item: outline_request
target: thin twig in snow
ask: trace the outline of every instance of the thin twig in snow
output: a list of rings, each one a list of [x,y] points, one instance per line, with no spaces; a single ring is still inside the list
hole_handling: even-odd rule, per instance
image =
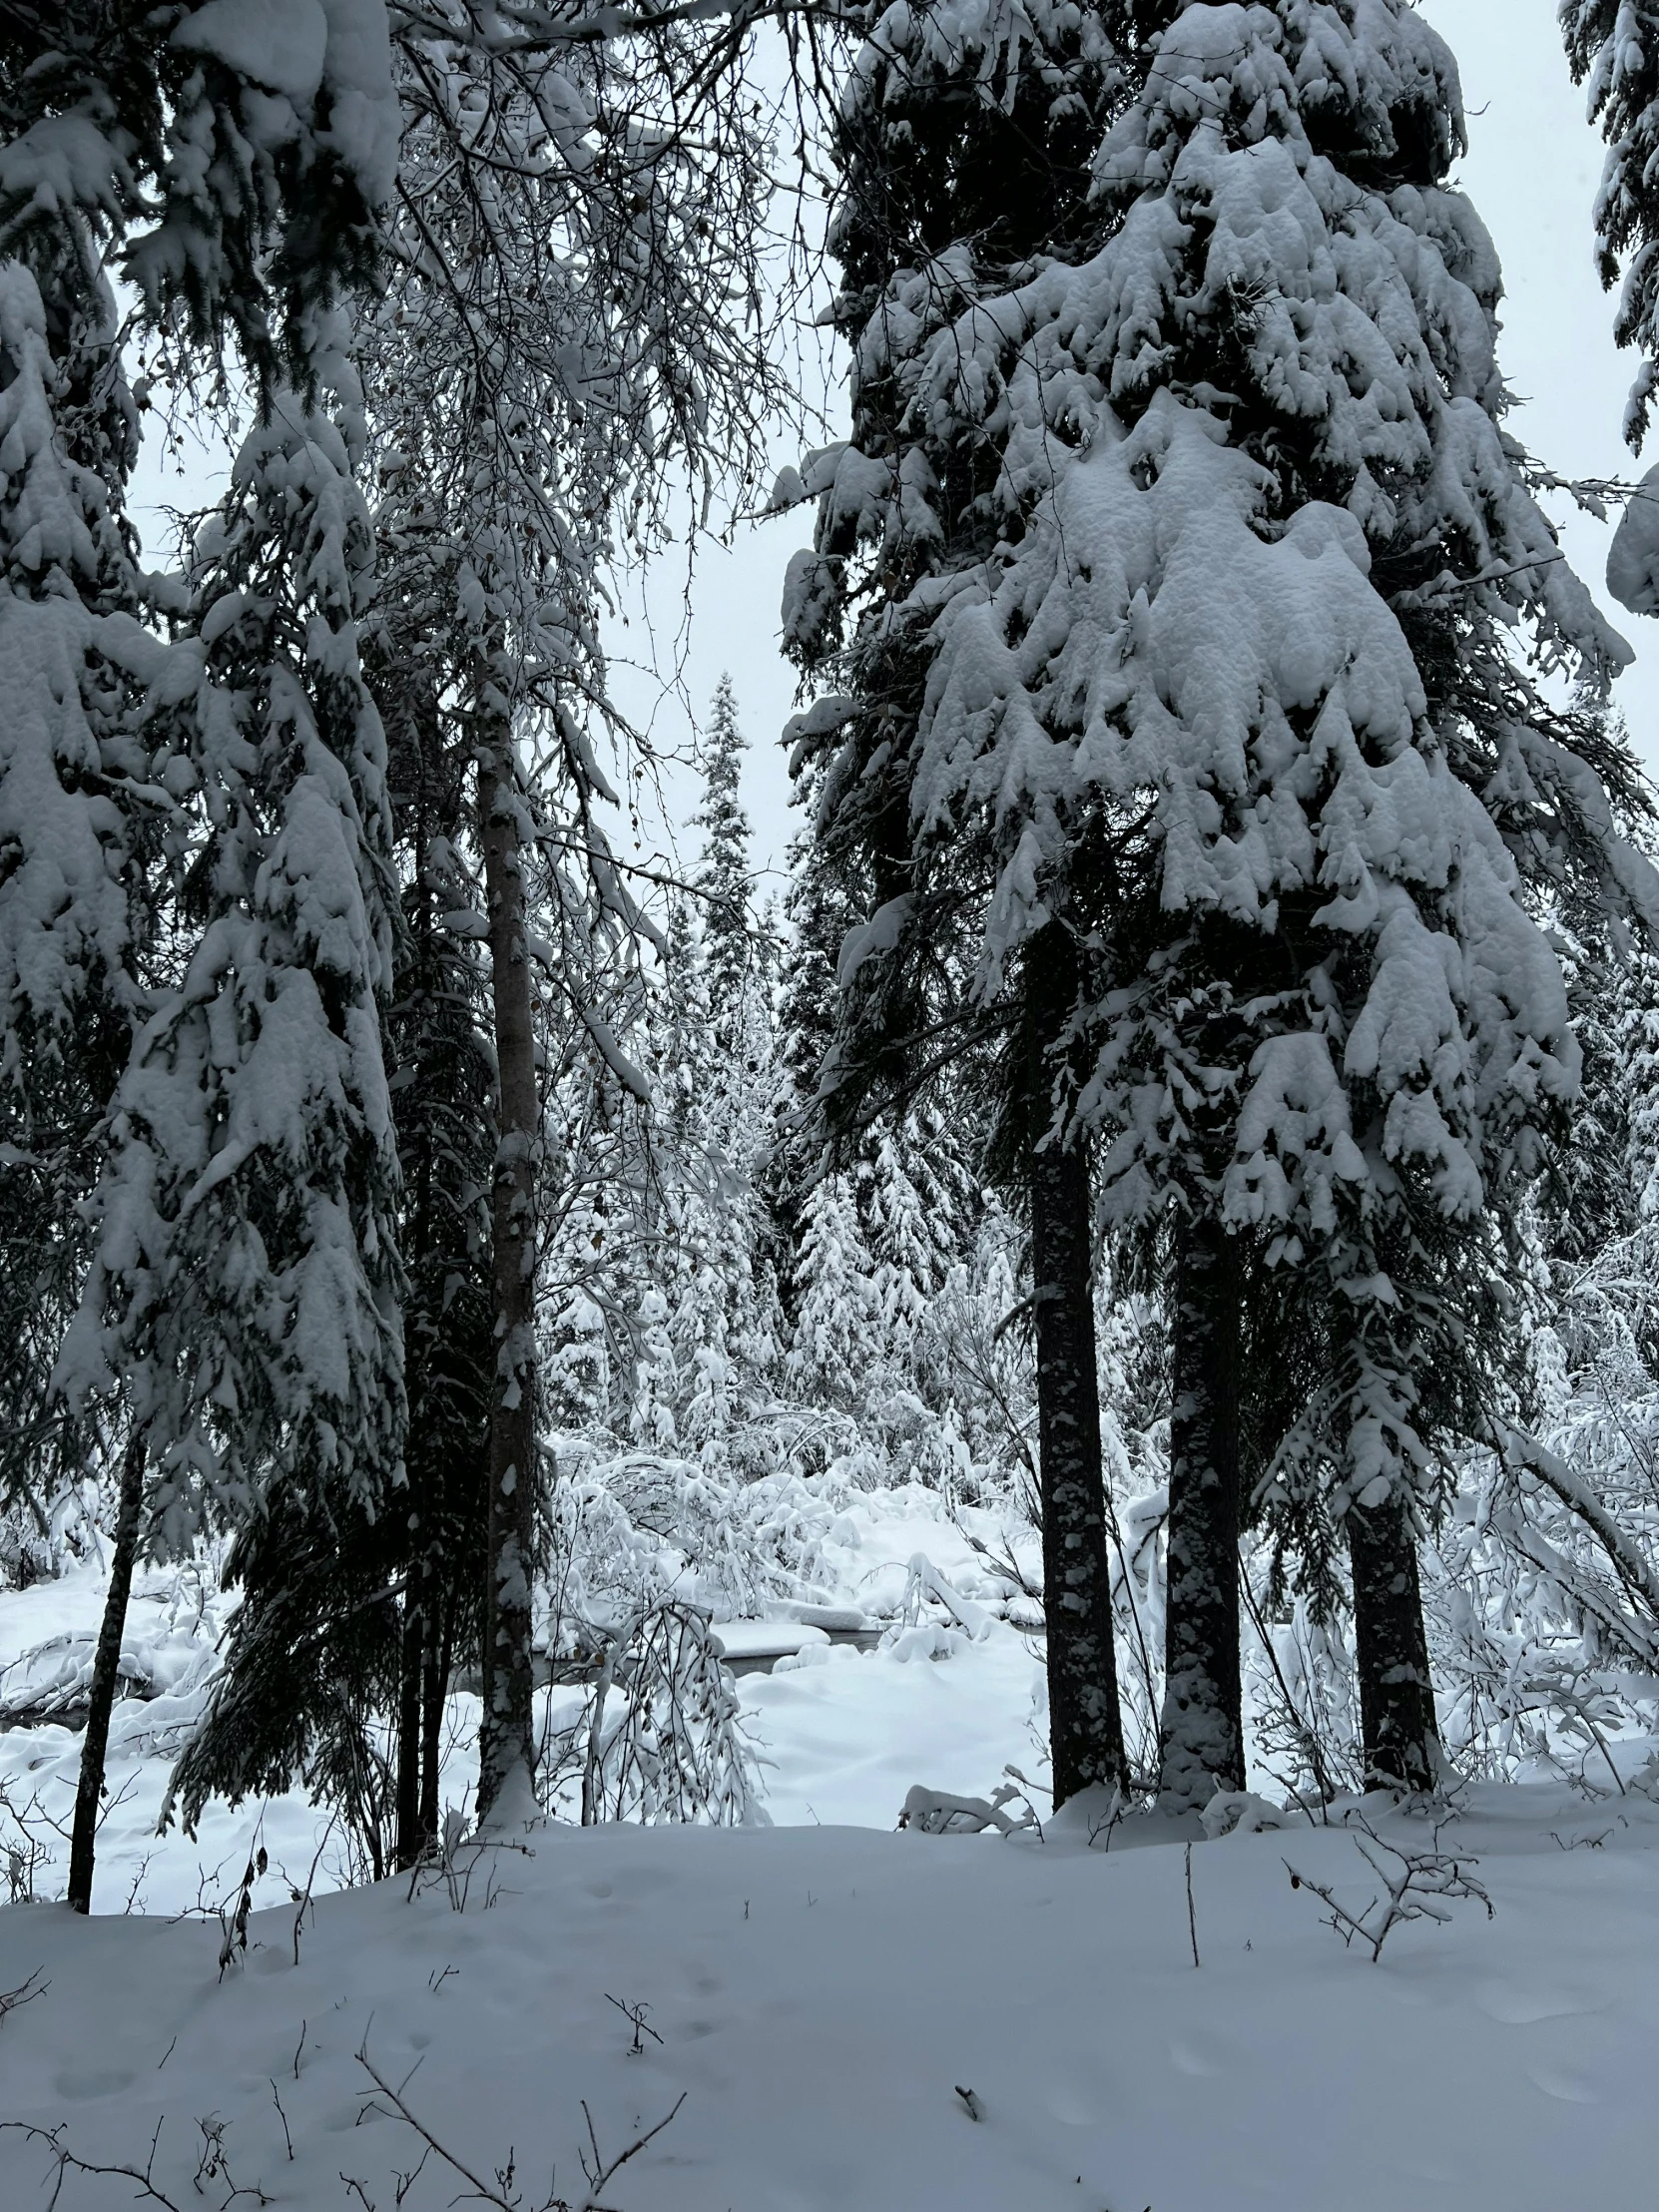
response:
[[[303,1892],[295,1895],[296,1910],[292,1931],[293,1963],[297,1967],[299,1960],[300,1936],[304,1914],[311,1902],[314,1879],[322,1855],[331,1836],[338,1815],[336,1811],[331,1814],[314,1853]]]
[[[274,2077],[269,2077],[272,2089],[274,2101],[282,2125],[288,2161],[292,2163],[294,2155],[290,2132],[283,2107]]]
[[[1372,1962],[1379,1963],[1384,1942],[1396,1927],[1425,1918],[1445,1926],[1451,1919],[1450,1901],[1476,1900],[1484,1905],[1489,1921],[1496,1912],[1484,1887],[1465,1870],[1475,1861],[1454,1859],[1435,1848],[1425,1853],[1411,1853],[1383,1841],[1363,1817],[1356,1822],[1372,1845],[1400,1864],[1392,1872],[1358,1834],[1352,1840],[1384,1888],[1357,1911],[1338,1900],[1330,1885],[1318,1883],[1284,1862],[1294,1890],[1306,1888],[1327,1907],[1327,1922],[1350,1946],[1358,1938],[1371,1946]],[[1440,1831],[1436,1825],[1432,1840],[1436,1848]]]
[[[581,2103],[593,2154],[592,2165],[584,2153],[581,2161],[593,2196],[583,2212],[604,2212],[595,2199],[619,2169],[641,2151],[672,2122],[686,2099],[687,2091],[683,2090],[674,2105],[666,2115],[608,2163],[603,2161],[589,2108],[585,2099]]]
[[[367,2030],[355,2056],[379,2093],[428,2148],[469,2185],[463,2196],[496,2207],[498,2212],[531,2212],[513,2186],[516,2159],[510,2149],[506,2166],[496,2170],[494,2182],[486,2182],[450,2150],[434,2134],[406,2103],[399,2088],[391,2085],[367,2055]],[[567,2199],[550,2194],[532,2212],[607,2212],[598,2197],[615,2174],[664,2130],[677,2115],[689,2092],[683,2090],[668,2113],[607,2162],[600,2149],[591,2113],[585,2100],[581,2103],[593,2157],[584,2149],[580,2158],[590,2191],[580,2207],[573,2207]]]
[[[153,2168],[163,2122],[158,2120],[144,2169],[123,2163],[105,2164],[86,2160],[71,2151],[63,2141],[65,2122],[51,2129],[21,2121],[0,2122],[0,2132],[15,2131],[47,2146],[58,2167],[46,2212],[55,2212],[66,2175],[71,2171],[94,2177],[124,2177],[138,2184],[139,2199],[161,2205],[168,2212],[184,2212],[182,2208],[153,2182]]]
[[[10,1990],[0,1992],[0,2021],[4,2020],[10,2013],[42,1994],[51,1984],[43,1979],[44,1968],[37,1968],[20,1984]]]
[[[1190,1937],[1194,1967],[1199,1968],[1201,1963],[1196,1934],[1196,1918],[1192,1874],[1192,1862],[1193,1844],[1189,1841],[1185,1848],[1185,1878]]]

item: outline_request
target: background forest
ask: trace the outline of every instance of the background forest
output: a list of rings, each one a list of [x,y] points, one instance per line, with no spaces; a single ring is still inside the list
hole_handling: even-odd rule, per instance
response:
[[[769,1777],[727,1661],[966,1663],[996,1636],[1041,1676],[1019,1771],[931,1775],[912,1820],[1006,1826],[1097,1790],[1110,1818],[1203,1816],[1547,1777],[1621,1799],[1659,1781],[1659,889],[1654,803],[1609,696],[1631,654],[1567,564],[1541,501],[1563,485],[1506,427],[1496,254],[1451,176],[1465,128],[1453,58],[1404,0],[991,1],[585,11],[526,0],[65,0],[0,6],[0,1564],[20,1603],[60,1576],[102,1606],[5,1657],[0,1710],[32,1756],[0,1790],[13,1892],[90,1904],[108,1766],[140,1760],[149,1823],[299,1795],[339,1825],[338,1880],[431,1862],[452,1819],[745,1823],[765,1818]],[[624,833],[666,767],[620,708],[602,636],[627,579],[699,515],[807,516],[780,594],[802,709],[786,735],[801,817],[786,890],[761,897],[742,804],[742,669],[707,709],[687,865],[641,865]],[[1566,0],[1561,31],[1612,152],[1596,218],[1640,448],[1657,387],[1659,16],[1613,0]],[[126,505],[145,417],[229,441],[231,480],[166,574],[145,569]],[[849,433],[770,478],[825,201]],[[1608,585],[1637,620],[1659,614],[1659,480],[1566,487],[1617,526]]]

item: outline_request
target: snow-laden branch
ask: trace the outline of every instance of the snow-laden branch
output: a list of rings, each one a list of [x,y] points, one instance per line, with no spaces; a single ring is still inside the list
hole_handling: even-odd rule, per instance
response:
[[[1630,1598],[1649,1615],[1649,1623],[1629,1622],[1624,1631],[1650,1659],[1659,1656],[1659,1576],[1589,1483],[1556,1454],[1524,1431],[1507,1425],[1499,1431],[1498,1441],[1504,1464],[1530,1473],[1543,1483],[1594,1533]]]

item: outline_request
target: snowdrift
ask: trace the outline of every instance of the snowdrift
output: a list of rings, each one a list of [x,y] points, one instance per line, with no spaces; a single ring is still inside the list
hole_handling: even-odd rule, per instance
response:
[[[50,2202],[61,2148],[86,2163],[133,2167],[175,2206],[264,2204],[434,2212],[475,2187],[496,2204],[601,2203],[628,2212],[1213,2212],[1225,2206],[1430,2212],[1635,2212],[1652,2204],[1651,2055],[1658,2026],[1659,1809],[1635,1794],[1593,1806],[1569,1790],[1473,1789],[1439,1842],[1477,1872],[1494,1905],[1398,1928],[1376,1965],[1330,1931],[1309,1881],[1363,1906],[1376,1887],[1350,1833],[1319,1826],[1198,1842],[1189,1854],[1163,1831],[1065,1816],[1041,1843],[850,1830],[540,1829],[514,1848],[456,1855],[455,1878],[326,1897],[298,1913],[278,1892],[222,1973],[220,1923],[74,1919],[55,1906],[0,1912],[0,1990],[40,1977],[40,1993],[0,2023],[0,2202],[21,2212]],[[69,2169],[63,2212],[125,2201],[135,2182]],[[1379,1836],[1411,1852],[1429,1848],[1429,1827],[1372,1806]],[[581,2163],[604,2165],[672,2112],[672,2120],[594,2194]]]

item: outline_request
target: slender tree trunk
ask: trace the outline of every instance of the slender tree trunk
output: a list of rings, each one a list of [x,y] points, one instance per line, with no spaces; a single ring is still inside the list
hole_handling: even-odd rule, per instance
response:
[[[500,1110],[492,1205],[496,1370],[492,1384],[478,1812],[483,1818],[515,1775],[533,1778],[534,1756],[531,1583],[537,1479],[533,1192],[539,1117],[525,914],[526,901],[510,729],[504,716],[487,715],[478,761],[480,823],[484,853]]]
[[[1218,1789],[1242,1789],[1244,1778],[1238,1549],[1240,1514],[1239,1409],[1242,1354],[1240,1269],[1231,1238],[1214,1218],[1184,1219],[1177,1232],[1167,1582],[1165,1701],[1161,1724],[1160,1807],[1173,1813],[1200,1809]]]
[[[1405,1499],[1397,1496],[1371,1512],[1352,1505],[1347,1516],[1353,1578],[1362,1729],[1367,1783],[1413,1792],[1431,1791],[1438,1778],[1438,1734],[1421,1602],[1416,1544]]]
[[[108,1741],[124,1631],[141,1525],[146,1455],[142,1431],[131,1438],[124,1458],[110,1582],[95,1656],[72,1831],[68,1902],[72,1911],[90,1915],[99,1810],[104,1790]]]
[[[442,1747],[442,1723],[453,1659],[450,1608],[435,1597],[427,1608],[423,1684],[420,1821],[424,1834],[431,1839],[439,1837],[439,1775]]]
[[[1105,1512],[1091,1269],[1092,1217],[1088,1164],[1080,1147],[1038,1142],[1047,1124],[1054,1067],[1051,1054],[1073,1009],[1076,984],[1076,946],[1061,925],[1051,923],[1038,939],[1026,966],[1029,1201],[1036,1343],[1048,1693],[1054,1807],[1088,1786],[1121,1784],[1126,1778],[1115,1656]]]
[[[431,1837],[421,1819],[421,1771],[424,1671],[433,1585],[432,1538],[416,1453],[410,1452],[410,1509],[405,1523],[409,1542],[400,1636],[394,1866],[404,1872],[418,1863]],[[412,844],[410,878],[418,897],[409,933],[409,978],[413,996],[424,992],[435,969],[433,942],[437,902],[430,874],[432,770],[441,739],[435,697],[426,686],[406,695],[407,731],[412,733],[410,833]],[[423,1279],[433,1235],[433,1145],[429,1128],[422,1127],[415,1174],[405,1185],[410,1202],[404,1229],[404,1256],[410,1267],[410,1288]],[[429,1347],[406,1363],[411,1414],[416,1414],[431,1374]],[[422,1077],[418,1055],[423,1038],[417,1028],[416,1056],[408,1071],[418,1086]]]
[[[394,1867],[404,1871],[418,1864],[427,1840],[420,1818],[423,1660],[427,1638],[426,1617],[430,1576],[423,1556],[410,1560],[402,1614],[400,1643]]]

